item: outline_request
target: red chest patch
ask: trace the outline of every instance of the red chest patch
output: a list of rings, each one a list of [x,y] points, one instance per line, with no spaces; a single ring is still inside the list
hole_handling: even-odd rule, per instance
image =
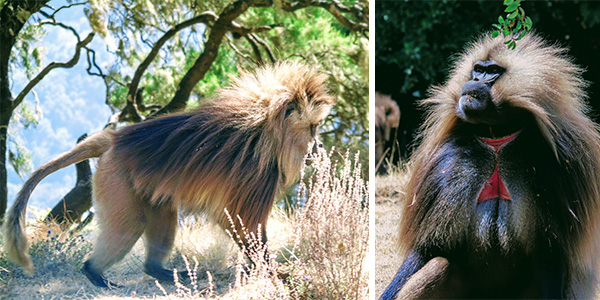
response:
[[[490,199],[499,198],[507,200],[512,200],[512,199],[500,175],[498,167],[498,153],[501,147],[508,142],[514,139],[518,133],[516,133],[507,137],[496,139],[480,138],[480,140],[495,149],[496,155],[496,164],[495,169],[491,177],[484,186],[478,198],[478,203],[480,203]]]

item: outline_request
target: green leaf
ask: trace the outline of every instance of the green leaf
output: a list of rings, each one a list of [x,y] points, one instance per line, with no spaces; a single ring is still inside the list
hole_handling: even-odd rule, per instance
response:
[[[504,0],[504,5],[506,6],[510,5],[515,1],[513,0]]]
[[[513,41],[509,44],[508,48],[514,50],[516,47],[516,43],[517,42]]]
[[[503,32],[503,34],[504,36],[508,36],[510,33],[510,29],[507,27],[506,26]]]
[[[497,30],[492,32],[492,37],[495,38],[499,36],[500,33],[501,32]]]
[[[499,16],[498,19],[499,24],[503,24],[504,22],[504,20],[502,16]]]
[[[515,19],[518,13],[518,10],[515,10],[515,11],[510,14],[509,14],[507,18],[512,20]]]
[[[501,30],[502,29],[500,25],[498,24],[492,24],[492,27],[497,28],[495,29]]]
[[[526,17],[524,23],[525,21],[525,27],[528,29],[526,30],[531,30],[532,26],[532,19],[531,21],[530,17]]]
[[[505,10],[505,12],[511,12],[515,11],[518,7],[519,6],[518,3],[512,3],[512,4],[508,6]]]
[[[512,42],[512,41],[510,38],[508,41],[507,39],[504,43],[504,44],[508,44]]]
[[[526,35],[527,31],[526,30],[522,30],[524,31],[521,31],[520,35],[515,39],[517,41],[521,39]]]

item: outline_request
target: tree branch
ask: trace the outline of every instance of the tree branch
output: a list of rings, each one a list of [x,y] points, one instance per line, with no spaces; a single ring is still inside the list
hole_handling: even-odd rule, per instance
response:
[[[366,34],[368,31],[368,4],[362,3],[362,5],[357,4],[350,6],[346,6],[335,0],[330,1],[318,0],[312,0],[310,1],[302,1],[290,2],[280,1],[280,8],[285,11],[292,12],[296,10],[308,7],[320,7],[327,10],[343,25],[353,31],[357,31]],[[343,16],[342,13],[351,13],[356,20],[351,20]]]
[[[173,111],[179,110],[185,107],[192,90],[196,85],[205,75],[216,58],[218,53],[219,48],[225,35],[233,21],[250,7],[255,4],[255,1],[249,0],[238,0],[226,6],[219,15],[211,30],[203,52],[198,58],[194,64],[184,76],[180,82],[177,90],[171,101],[161,109],[148,117],[152,118]]]
[[[233,41],[230,37],[227,37],[229,46],[233,49],[236,54],[245,59],[255,64],[258,63],[248,54],[244,53],[236,47]]]
[[[207,11],[193,18],[178,24],[169,30],[155,43],[150,52],[141,64],[137,68],[129,87],[127,98],[127,104],[126,109],[123,109],[119,119],[124,119],[126,114],[130,115],[133,121],[138,122],[144,118],[140,114],[136,106],[136,99],[138,87],[142,76],[153,60],[158,54],[162,46],[178,32],[183,29],[199,23],[204,23],[206,24],[216,22],[217,17],[213,12]]]
[[[92,31],[84,40],[77,43],[75,52],[73,56],[70,61],[64,62],[52,62],[47,66],[34,78],[29,82],[12,103],[13,109],[17,107],[23,100],[26,95],[31,91],[33,87],[39,83],[52,69],[59,68],[70,68],[74,66],[78,61],[80,56],[81,49],[89,44],[93,40],[94,34]]]
[[[48,15],[48,14],[42,11],[39,12],[43,14],[43,15],[54,20],[55,15],[60,11],[63,9],[67,9],[73,7],[73,6],[84,5],[88,3],[87,0],[86,2],[74,3],[69,4],[64,6],[59,7],[58,9],[54,9],[53,7],[49,5],[44,5],[47,7],[48,7],[53,10],[52,14]]]
[[[261,65],[264,63],[262,57],[261,53],[256,41],[251,34],[247,34],[249,35],[245,35],[246,40],[249,42],[253,51],[254,52],[257,59],[257,63]]]
[[[272,50],[266,41],[262,39],[257,35],[253,33],[251,33],[252,37],[260,44],[263,46],[268,55],[271,62],[271,63],[275,63],[276,59],[275,60],[275,56]]]

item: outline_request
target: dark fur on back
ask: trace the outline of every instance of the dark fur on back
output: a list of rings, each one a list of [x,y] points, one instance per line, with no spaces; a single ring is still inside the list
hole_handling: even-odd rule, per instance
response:
[[[265,215],[272,205],[279,182],[279,172],[277,163],[274,156],[264,169],[258,169],[259,157],[256,152],[262,129],[257,127],[254,132],[245,131],[242,135],[236,128],[210,121],[216,116],[208,116],[201,109],[197,112],[169,116],[130,126],[118,132],[115,141],[115,153],[135,176],[130,179],[137,190],[152,193],[144,196],[150,197],[154,203],[158,204],[166,197],[180,200],[183,209],[200,212],[205,204],[199,201],[191,202],[182,199],[202,198],[203,201],[216,201],[220,193],[224,199],[236,199],[234,206],[226,207],[231,215],[238,215],[251,224],[245,224],[253,228],[261,221],[252,217]],[[195,181],[196,185],[191,185],[190,181]],[[221,222],[226,222],[224,214]]]

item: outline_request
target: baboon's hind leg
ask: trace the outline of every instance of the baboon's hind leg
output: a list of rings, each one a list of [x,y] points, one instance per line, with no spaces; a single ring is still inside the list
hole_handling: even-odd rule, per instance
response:
[[[84,264],[82,271],[93,284],[99,287],[117,286],[106,279],[103,274],[107,269],[122,259],[131,249],[144,231],[146,226],[146,221],[141,200],[136,196],[127,183],[119,174],[118,170],[111,170],[109,166],[99,164],[94,180],[94,196],[100,228],[100,233],[91,256]]]
[[[94,251],[90,259],[86,261],[83,268],[83,272],[94,285],[101,287],[108,287],[108,285],[117,286],[109,281],[103,276],[104,271],[122,259],[131,249],[144,231],[144,217],[140,206],[135,210],[130,210],[128,214],[123,213],[119,217],[111,218],[111,222],[107,222],[101,225],[101,232],[96,242]]]
[[[174,281],[173,271],[164,268],[164,263],[170,254],[173,247],[177,226],[177,209],[172,207],[168,204],[161,206],[153,206],[147,205],[144,210],[148,222],[145,234],[146,250],[146,261],[144,267],[144,272],[149,275],[157,279],[167,281]],[[183,271],[178,273],[179,277],[183,279],[188,277],[187,272]]]

